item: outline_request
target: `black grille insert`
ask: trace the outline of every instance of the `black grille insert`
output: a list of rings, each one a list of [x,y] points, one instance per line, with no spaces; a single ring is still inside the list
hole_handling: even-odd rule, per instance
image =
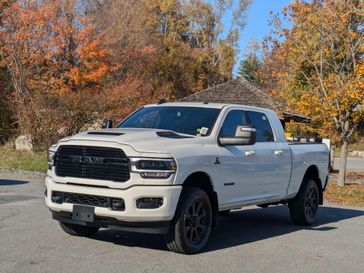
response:
[[[53,191],[52,194],[52,201],[58,203],[68,203],[82,205],[86,205],[98,207],[110,208],[114,208],[113,204],[117,201],[118,205],[118,209],[114,209],[116,210],[123,211],[125,210],[125,204],[123,199],[119,198],[113,198],[102,196],[82,194],[65,192]]]
[[[130,165],[129,160],[121,149],[104,147],[81,146],[71,145],[62,145],[57,150],[55,158],[55,171],[57,176],[65,177],[67,176],[71,177],[84,178],[108,180],[120,182],[124,182],[130,179]]]

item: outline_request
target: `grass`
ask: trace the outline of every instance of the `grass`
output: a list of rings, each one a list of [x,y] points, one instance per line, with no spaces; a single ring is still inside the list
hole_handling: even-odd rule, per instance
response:
[[[46,172],[47,168],[47,155],[46,151],[39,152],[31,151],[16,151],[12,144],[8,143],[0,147],[0,167],[10,169],[18,169],[30,171],[37,171]]]
[[[337,185],[335,180],[331,180],[329,183],[327,188],[324,194],[324,197],[326,201],[338,204],[347,205],[351,206],[364,207],[364,185],[360,184],[348,184],[343,187],[341,187]]]

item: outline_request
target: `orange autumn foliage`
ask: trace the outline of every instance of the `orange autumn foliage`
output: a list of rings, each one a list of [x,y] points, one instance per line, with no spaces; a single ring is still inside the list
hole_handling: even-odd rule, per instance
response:
[[[11,67],[12,63],[10,55],[15,54],[21,62],[27,80],[28,88],[42,90],[54,93],[63,93],[73,91],[79,91],[86,86],[97,85],[110,70],[109,64],[105,60],[108,55],[103,39],[96,32],[96,28],[91,19],[80,13],[75,12],[75,0],[69,1],[60,1],[52,0],[44,2],[25,0],[21,2],[15,2],[8,8],[4,10],[3,32],[4,42],[2,48]]]
[[[168,100],[175,100],[231,78],[239,35],[244,26],[245,11],[251,0],[239,0],[239,6],[228,0],[211,1],[205,0],[184,1],[180,0],[124,0],[120,1],[68,0],[0,0],[0,70],[4,68],[9,75],[5,81],[7,103],[11,105],[15,131],[19,134],[31,134],[36,148],[43,149],[60,138],[84,130],[84,125],[107,118],[121,119],[141,105],[164,98]],[[224,29],[224,17],[232,18],[228,30]]]

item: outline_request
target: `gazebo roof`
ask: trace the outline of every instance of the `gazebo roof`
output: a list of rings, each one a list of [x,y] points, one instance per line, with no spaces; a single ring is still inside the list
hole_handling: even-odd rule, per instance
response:
[[[181,99],[178,101],[193,102],[227,103],[247,105],[271,109],[276,111],[283,115],[284,120],[293,120],[302,122],[311,119],[308,117],[296,112],[286,111],[286,103],[279,99],[271,96],[256,87],[243,78],[237,78],[226,82],[225,82],[195,93]]]

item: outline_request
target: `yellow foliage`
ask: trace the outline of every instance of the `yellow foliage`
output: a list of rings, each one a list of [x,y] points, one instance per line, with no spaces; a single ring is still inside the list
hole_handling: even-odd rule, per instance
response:
[[[364,119],[364,109],[359,107],[364,101],[364,67],[362,57],[364,53],[363,34],[361,23],[364,19],[363,2],[346,0],[340,1],[328,0],[308,2],[302,1],[295,1],[282,12],[291,19],[292,25],[290,30],[280,28],[281,24],[276,23],[275,35],[282,38],[277,42],[276,38],[271,37],[273,48],[270,53],[269,58],[274,65],[275,72],[271,73],[275,82],[273,93],[277,93],[284,97],[288,100],[290,108],[312,117],[312,122],[322,136],[334,133],[342,140],[347,140],[357,128],[357,124]]]

